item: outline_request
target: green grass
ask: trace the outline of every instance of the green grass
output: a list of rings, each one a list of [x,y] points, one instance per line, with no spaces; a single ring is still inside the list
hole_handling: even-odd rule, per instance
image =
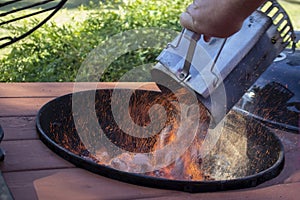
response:
[[[79,22],[83,21],[86,17],[91,11],[91,9],[87,9],[91,5],[99,3],[99,0],[68,0],[60,11],[53,16],[48,23],[54,22],[58,25],[62,25],[66,23],[72,23]],[[9,20],[9,16],[13,16],[11,18],[13,18],[30,13],[43,9],[51,7],[56,5],[58,1],[53,1],[55,2],[50,2],[44,5],[39,6],[29,9],[25,11],[18,12],[15,14],[3,17],[0,17],[0,22]],[[39,0],[25,0],[27,1],[22,1],[2,7],[0,7],[0,14],[15,9],[24,7],[41,1]],[[14,36],[14,33],[12,33],[3,26],[0,26],[0,37],[7,36]],[[23,20],[12,23],[12,26],[22,26],[28,22],[27,18]],[[0,59],[5,54],[7,54],[11,50],[10,46],[4,49],[0,49]],[[49,15],[49,11],[44,14],[37,15],[33,19],[43,19]]]
[[[77,72],[82,62],[91,50],[104,42],[113,35],[128,30],[144,27],[157,27],[180,31],[179,18],[180,14],[191,1],[189,0],[153,0],[149,1],[143,0],[130,1],[130,3],[122,4],[122,0],[110,0],[103,4],[99,5],[99,0],[69,0],[63,9],[58,12],[48,23],[27,38],[7,48],[0,50],[0,81],[6,82],[39,81],[74,81]],[[161,50],[161,47],[154,49],[141,49],[138,51],[130,52],[113,62],[103,77],[102,81],[115,81],[127,71],[138,65],[152,63]],[[290,17],[296,30],[300,30],[300,0],[278,0],[286,10]],[[19,28],[14,27],[11,31],[27,30],[30,25],[35,22],[29,21],[24,21],[24,23],[18,24]],[[35,2],[39,0],[30,0]]]
[[[300,0],[280,0],[278,1],[286,11],[291,19],[293,26],[295,30],[299,30],[300,32]]]
[[[179,15],[186,5],[188,1],[184,4],[182,0],[169,0],[163,1],[157,0],[153,0],[149,2],[144,0],[128,1],[113,0],[100,5],[96,4],[88,12],[84,6],[71,11],[68,9],[61,12],[49,22],[25,39],[11,46],[11,52],[1,60],[0,67],[0,81],[9,81],[13,82],[28,81],[74,81],[78,69],[89,52],[115,34],[134,29],[145,27],[152,27],[163,28],[173,30],[180,30],[179,19]],[[128,52],[125,59],[124,56],[112,63],[105,76],[102,81],[114,81],[128,70],[132,69],[134,66],[146,64],[153,61],[163,47],[157,49],[141,49],[134,52]],[[20,26],[17,31],[25,31],[33,23],[29,21]],[[14,32],[16,27],[11,27]],[[67,18],[61,17],[67,14]],[[83,12],[86,16],[81,16]],[[66,20],[63,23],[61,19]]]
[[[87,6],[91,4],[92,3],[96,4],[100,1],[98,0],[68,0],[64,6],[65,8],[70,9],[76,9],[80,6]],[[20,6],[20,7],[35,3],[40,2],[40,0],[25,0],[27,1],[22,1],[17,3],[11,4],[0,8],[0,12],[2,10],[10,10],[16,7]],[[51,6],[55,5],[58,0],[57,1],[51,2],[46,5],[51,5]],[[44,6],[39,6],[42,7]]]

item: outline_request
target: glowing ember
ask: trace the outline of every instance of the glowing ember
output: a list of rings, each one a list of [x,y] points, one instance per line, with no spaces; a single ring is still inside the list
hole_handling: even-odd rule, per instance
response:
[[[146,175],[170,179],[183,180],[203,180],[204,178],[201,169],[201,158],[198,157],[201,144],[209,124],[209,118],[206,109],[199,104],[200,110],[195,109],[195,105],[190,105],[189,99],[185,99],[184,106],[178,99],[185,97],[189,91],[181,88],[175,95],[171,92],[165,90],[162,95],[155,95],[145,92],[141,95],[136,93],[132,96],[129,108],[130,115],[135,124],[142,126],[146,126],[150,124],[153,119],[157,122],[162,121],[165,113],[167,118],[163,127],[158,133],[154,133],[152,139],[138,138],[126,135],[123,133],[116,137],[117,128],[108,128],[114,130],[112,142],[124,148],[127,152],[111,155],[108,160],[108,152],[101,150],[96,152],[95,157],[99,159],[98,163],[123,171],[145,173]],[[152,159],[143,154],[135,154],[138,153],[153,152],[159,150],[172,143],[180,137],[184,136],[178,131],[181,125],[185,131],[192,131],[193,122],[198,121],[202,124],[197,133],[190,146],[184,154],[180,156],[176,155],[176,152],[171,151],[165,154],[163,159],[170,163],[168,166],[151,171],[153,167],[160,158]],[[180,119],[183,114],[187,114],[191,123],[182,124]],[[154,105],[160,105],[164,107],[165,112],[161,112],[161,108]],[[182,111],[182,107],[186,107],[186,111]],[[149,113],[155,116],[149,117]],[[130,129],[134,132],[134,126]],[[110,138],[110,133],[106,135]],[[108,125],[106,129],[112,125]],[[132,148],[134,143],[134,148]]]
[[[158,93],[149,91],[136,91],[131,95],[130,100],[129,107],[121,106],[117,112],[125,115],[128,111],[134,124],[126,123],[126,132],[117,125],[111,110],[103,109],[111,106],[112,93],[108,96],[96,97],[96,106],[90,106],[96,109],[97,114],[99,117],[99,123],[105,134],[94,133],[87,123],[87,119],[80,119],[76,122],[81,125],[83,131],[86,131],[86,135],[93,135],[96,137],[88,138],[81,138],[81,141],[69,141],[73,138],[55,138],[67,149],[73,151],[84,152],[82,156],[86,159],[90,159],[99,164],[107,166],[123,171],[141,173],[146,175],[169,179],[184,180],[203,180],[204,176],[201,170],[201,158],[199,158],[199,150],[208,129],[209,121],[209,117],[205,108],[200,105],[191,102],[191,98],[186,98],[189,91],[185,89],[181,89],[176,92],[176,95],[166,89],[162,93]],[[178,148],[183,148],[179,145],[188,136],[193,135],[191,141],[187,147],[180,155],[175,147],[164,154],[151,154],[177,142],[179,143]],[[150,123],[153,126],[151,130],[155,131],[147,138],[135,136],[128,134],[128,131],[135,131],[135,126],[147,127]],[[157,168],[152,167],[162,161],[168,165]],[[111,151],[113,145],[118,147],[121,151]],[[53,132],[57,132],[59,128],[54,125],[51,128]],[[82,145],[82,140],[87,140],[89,145]],[[182,123],[182,116],[188,116],[184,123]],[[195,122],[198,122],[200,127],[195,130]],[[68,146],[70,144],[77,144],[76,148]],[[109,142],[103,142],[103,138],[109,139]],[[164,122],[162,128],[159,127],[160,122]],[[123,97],[118,97],[119,101],[123,101]],[[109,99],[109,101],[103,101],[103,99]],[[193,130],[196,134],[191,134]]]

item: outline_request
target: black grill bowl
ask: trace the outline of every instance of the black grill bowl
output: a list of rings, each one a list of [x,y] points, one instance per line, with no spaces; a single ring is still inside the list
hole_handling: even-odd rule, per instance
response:
[[[65,159],[79,167],[103,176],[133,184],[164,189],[176,190],[194,193],[199,192],[210,192],[254,187],[277,176],[281,171],[284,165],[284,151],[283,146],[279,138],[271,131],[261,123],[252,118],[233,112],[229,113],[222,133],[219,140],[212,151],[203,160],[203,171],[211,175],[213,179],[200,181],[174,180],[150,176],[143,174],[130,173],[117,170],[108,166],[98,164],[91,158],[92,154],[84,146],[76,130],[72,110],[72,94],[68,94],[50,101],[41,108],[37,115],[36,126],[41,139],[50,149]],[[110,98],[113,91],[109,89],[101,89],[94,91],[86,91],[75,93],[83,97],[95,94],[96,103],[91,106],[97,110],[97,116],[99,121],[106,120],[105,123],[110,124],[108,114],[110,109]],[[218,166],[219,161],[215,155],[221,155],[231,157],[228,153],[232,151],[232,146],[241,142],[236,138],[246,138],[245,148],[240,150],[245,152],[247,162],[245,171],[245,166],[235,166],[233,171],[223,166]],[[92,141],[97,141],[98,134],[91,130],[86,137]],[[137,95],[147,93],[159,97],[160,92],[140,90]],[[245,163],[237,156],[235,163]],[[223,169],[226,176],[221,173],[221,176],[213,174],[222,172]],[[128,89],[121,89],[126,91]]]

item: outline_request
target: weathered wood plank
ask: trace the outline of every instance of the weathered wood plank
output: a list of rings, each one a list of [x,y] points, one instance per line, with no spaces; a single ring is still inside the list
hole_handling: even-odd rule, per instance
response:
[[[34,139],[38,139],[38,134],[36,133],[35,122],[35,117],[0,117],[0,123],[4,131],[4,141],[7,140],[23,140]]]
[[[54,98],[0,98],[0,115],[1,117],[12,116],[35,116],[40,108],[45,104]]]
[[[37,170],[41,169],[62,168],[67,168],[74,167],[73,165],[57,155],[53,152],[47,147],[39,140],[21,140],[17,141],[3,141],[1,144],[2,149],[6,152],[5,162],[0,163],[0,170],[5,173],[6,172],[14,171]]]
[[[6,84],[1,83],[0,86],[0,117],[11,116],[31,116],[36,115],[39,109],[46,103],[57,96],[62,95],[68,94],[73,92],[73,84],[71,83],[23,83],[26,85],[20,84]],[[118,83],[117,86],[120,88],[135,88],[152,89],[157,90],[157,86],[152,83]],[[113,88],[116,86],[116,83],[100,83],[95,86],[101,88]],[[78,87],[79,87],[78,91],[89,89],[96,84],[94,82],[89,84],[79,84]]]
[[[157,90],[157,86],[153,83],[149,82],[149,83],[124,82],[118,83],[109,82],[89,83],[75,83],[69,82],[59,83],[55,82],[49,83],[39,82],[41,83],[0,83],[0,98],[5,97],[5,98],[12,97],[49,97],[60,96],[65,94],[72,93],[74,89],[74,85],[76,84],[76,88],[80,91],[93,89],[96,88],[113,88],[117,85],[120,88],[133,88],[140,87],[144,89],[151,89]]]
[[[55,83],[57,82],[49,83],[45,83],[41,82],[42,83],[15,83],[3,84],[5,83],[0,84],[0,97],[33,97],[58,96],[69,93],[72,93],[74,85],[74,83],[66,82],[68,83]],[[87,84],[83,84],[87,87],[95,84]],[[108,86],[111,84],[103,84]]]
[[[292,184],[288,184],[276,185],[264,188],[259,188],[261,189],[254,188],[242,190],[230,191],[225,192],[205,193],[192,194],[174,193],[163,197],[147,198],[142,198],[140,199],[155,200],[180,200],[184,199],[197,200],[201,199],[218,200],[299,200],[299,191],[300,183],[294,183]]]
[[[45,199],[53,200],[68,199],[77,200],[82,199],[86,200],[91,199],[136,199],[162,196],[171,194],[174,191],[156,189],[143,187],[130,184],[110,179],[94,174],[82,169],[74,168],[69,169],[44,170],[36,171],[12,172],[3,174],[6,181],[16,200],[20,199],[24,200]]]
[[[116,200],[135,199],[158,199],[162,200],[173,199],[192,199],[233,200],[248,199],[252,200],[278,199],[289,200],[298,199],[299,193],[297,189],[300,185],[300,182],[288,184],[282,184],[259,188],[256,187],[242,190],[237,190],[209,193],[203,193],[193,194],[176,191],[165,190],[143,187],[125,183],[99,176],[78,168],[74,168],[70,169],[63,169],[21,172],[4,173],[4,177],[13,194],[16,199],[28,200],[37,199],[47,199],[51,200],[70,199],[76,200],[77,199],[96,199],[107,200],[112,199]]]
[[[286,156],[286,162],[284,170],[279,176],[275,178],[270,181],[263,184],[257,187],[256,189],[260,189],[262,187],[277,185],[277,184],[290,183],[300,182],[300,178],[299,175],[300,171],[299,156],[300,152],[295,151],[293,152],[288,152]],[[33,151],[38,153],[41,152],[40,155],[31,155],[29,156],[34,157],[38,160],[34,162],[30,162],[33,165],[29,167],[23,164],[24,163],[29,162],[22,158],[21,163],[17,162],[18,163],[11,163],[11,162],[10,158],[14,160],[20,158],[18,157],[25,157],[27,153],[26,150],[31,149],[27,146],[23,145],[20,146],[24,146],[24,147],[17,151],[16,155],[8,154],[7,160],[5,160],[5,164],[10,166],[6,167],[13,170],[14,166],[18,166],[19,169],[15,169],[18,170],[26,170],[24,169],[29,170],[28,168],[32,168],[30,170],[42,169],[43,168],[53,167],[53,162],[52,161],[49,165],[49,156],[45,156],[45,151],[50,151],[47,149],[36,151],[35,148],[40,145],[35,144],[31,146],[35,147],[34,148]],[[54,167],[63,167],[61,166],[60,166],[56,163]],[[70,189],[66,188],[71,193],[74,188]],[[54,156],[56,161],[54,163],[57,162],[57,158],[58,157]],[[22,171],[21,174],[23,173],[27,173],[28,172]],[[8,146],[4,145],[4,149]],[[11,145],[16,146],[13,143]],[[24,179],[21,176],[20,179]],[[70,170],[72,169],[68,169],[66,171]],[[7,143],[9,142],[5,142],[3,143]],[[89,197],[88,194],[87,197]],[[16,142],[17,143],[20,141]],[[50,159],[51,161],[51,156]]]
[[[16,199],[108,199],[208,199],[277,199],[298,199],[300,194],[298,190],[300,183],[300,148],[299,143],[300,135],[286,135],[290,133],[282,132],[278,133],[286,148],[286,159],[285,168],[279,176],[257,187],[249,189],[214,193],[192,194],[175,191],[162,190],[137,186],[109,179],[89,172],[85,170],[76,168],[71,164],[60,157],[47,148],[37,137],[34,119],[40,107],[55,97],[73,92],[74,83],[9,83],[11,84],[0,83],[0,122],[5,132],[5,140],[0,145],[6,152],[6,157],[3,163],[0,163],[0,168],[9,188]],[[101,88],[113,88],[116,83],[101,83],[96,87]],[[135,88],[137,83],[122,83],[117,87],[130,88]],[[91,85],[85,85],[83,84],[79,90],[91,89]],[[143,89],[158,89],[153,85],[143,86]],[[91,83],[93,87],[95,83]]]
[[[292,150],[300,149],[300,134],[297,134],[288,132],[281,130],[275,129],[271,129],[279,138],[284,146],[284,147],[285,152],[294,151]]]

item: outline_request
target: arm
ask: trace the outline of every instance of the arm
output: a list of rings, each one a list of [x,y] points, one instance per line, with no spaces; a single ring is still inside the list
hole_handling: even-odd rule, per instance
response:
[[[241,27],[245,19],[266,0],[195,0],[192,4],[188,6],[187,11],[181,14],[180,21],[182,26],[188,29],[200,34],[204,34],[207,40],[210,36],[218,37],[227,37],[233,34],[238,31]]]

